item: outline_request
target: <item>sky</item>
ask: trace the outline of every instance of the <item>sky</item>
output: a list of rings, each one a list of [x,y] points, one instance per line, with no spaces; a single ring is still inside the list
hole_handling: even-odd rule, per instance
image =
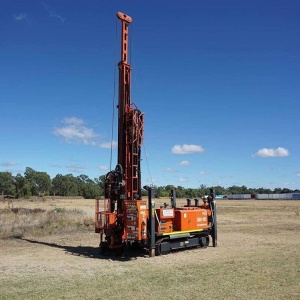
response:
[[[132,73],[131,101],[145,114],[145,127],[142,154],[142,183],[160,186],[170,185],[195,188],[201,185],[228,187],[234,185],[252,187],[300,189],[300,123],[298,118],[300,110],[300,2],[296,0],[192,0],[188,1],[168,0],[161,1],[55,0],[0,0],[0,170],[23,174],[27,166],[48,173],[52,178],[57,174],[88,175],[92,180],[115,168],[117,139],[116,107],[121,23],[115,14],[120,10],[132,17],[133,21],[129,26],[130,58]]]

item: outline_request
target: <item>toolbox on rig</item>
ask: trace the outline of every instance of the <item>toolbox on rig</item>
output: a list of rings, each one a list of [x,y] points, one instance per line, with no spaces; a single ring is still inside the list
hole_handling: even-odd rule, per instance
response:
[[[207,210],[205,209],[192,209],[194,210],[186,209],[182,208],[184,209],[177,208],[175,211],[174,228],[175,231],[185,231],[189,230],[206,229],[208,226],[208,217]]]
[[[156,217],[155,228],[157,233],[166,233],[173,232],[173,226],[175,214],[173,208],[159,208],[161,209],[156,209]]]

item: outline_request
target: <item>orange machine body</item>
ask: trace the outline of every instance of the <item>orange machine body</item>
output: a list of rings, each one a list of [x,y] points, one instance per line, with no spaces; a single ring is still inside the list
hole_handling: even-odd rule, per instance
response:
[[[174,208],[158,208],[160,209],[156,209],[156,224],[155,228],[157,233],[169,233],[174,231],[173,227],[174,222],[175,214]]]
[[[162,208],[156,209],[156,232],[161,234],[174,232],[179,231],[191,231],[207,229],[209,228],[209,217],[211,213],[209,209],[204,209],[200,207],[182,207],[180,208]]]
[[[124,240],[141,241],[147,239],[147,217],[148,219],[147,200],[141,200],[137,201],[133,200],[126,200],[122,203],[124,203],[124,231],[123,238]]]
[[[174,230],[177,231],[182,231],[207,229],[209,225],[208,214],[208,210],[199,208],[197,209],[189,209],[179,208],[175,210]]]
[[[153,187],[147,185],[143,187],[148,193],[148,201],[142,199],[141,163],[141,155],[144,127],[144,115],[131,100],[131,75],[129,37],[129,26],[132,21],[131,17],[119,11],[116,15],[121,22],[121,59],[118,64],[119,74],[118,105],[118,151],[117,164],[114,170],[112,168],[104,177],[104,191],[103,212],[99,207],[99,200],[96,200],[95,211],[95,232],[100,233],[100,252],[105,255],[109,254],[112,250],[118,253],[124,253],[125,249],[140,247],[141,248],[148,247],[150,256],[165,254],[175,250],[196,247],[208,247],[210,235],[213,241],[213,247],[217,244],[216,208],[213,199],[214,192],[211,193],[208,203],[198,206],[198,199],[192,207],[190,198],[185,207],[176,207],[176,187],[173,188],[170,195],[171,203],[170,208],[166,204],[162,207],[155,209]]]

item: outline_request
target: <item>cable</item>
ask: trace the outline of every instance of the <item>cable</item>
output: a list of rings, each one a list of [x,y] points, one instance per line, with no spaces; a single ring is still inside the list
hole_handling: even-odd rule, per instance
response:
[[[136,99],[139,99],[139,88],[136,84],[137,80],[137,75],[138,69],[136,66],[135,56],[134,47],[134,24],[131,24],[131,33],[129,37],[130,40],[129,47],[130,50],[129,53],[130,60],[129,61],[133,71],[131,74],[131,101],[133,98],[132,104],[134,104]]]
[[[145,145],[143,142],[142,148],[143,146],[145,158],[146,162],[149,175],[151,184],[153,187],[153,182],[149,166],[147,157],[146,152]]]
[[[131,34],[129,36],[129,61],[130,65],[132,61],[133,45],[133,28],[134,28],[131,23]]]
[[[114,125],[115,109],[115,105],[116,87],[116,68],[117,70],[116,63],[115,64],[114,71],[114,75],[113,92],[112,115],[111,134],[111,138],[110,157],[110,172],[112,169],[112,155],[113,147],[114,129]],[[117,42],[118,32],[117,19],[116,21],[116,27],[115,46],[115,63],[117,60]]]
[[[132,75],[131,85],[131,98],[135,98],[133,96],[138,94],[137,91],[137,85],[135,84],[137,76],[136,73],[138,69],[137,67],[136,69],[135,57],[133,41],[134,41],[134,26],[132,23],[131,28],[131,35],[129,36],[130,40],[129,46],[130,48],[130,53],[129,51],[130,57],[130,61],[129,61],[134,71]],[[144,142],[142,145],[145,154],[144,154],[147,166],[148,172],[150,179],[151,184],[153,187],[153,181],[150,170],[149,165],[147,158],[145,146]],[[134,103],[131,104],[135,105]]]

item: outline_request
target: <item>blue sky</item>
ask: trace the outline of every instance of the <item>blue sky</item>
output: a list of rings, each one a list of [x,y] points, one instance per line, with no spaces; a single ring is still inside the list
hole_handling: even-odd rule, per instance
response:
[[[50,0],[41,1],[1,0],[0,7],[0,171],[9,171],[14,174],[23,173],[26,167],[47,172],[52,178],[57,174],[87,175],[92,179],[110,170],[112,114],[116,65],[119,60],[120,38],[115,34],[120,32],[120,24],[115,15],[120,10],[134,18],[130,27],[132,79],[132,100],[145,114],[145,126],[142,169],[143,182],[161,186],[169,184],[186,187],[197,187],[201,184],[222,186],[243,185],[250,187],[274,187],[300,188],[299,98],[300,94],[300,1],[259,0],[162,1]],[[112,169],[116,162],[116,148],[113,149]],[[117,140],[115,123],[113,141]]]

